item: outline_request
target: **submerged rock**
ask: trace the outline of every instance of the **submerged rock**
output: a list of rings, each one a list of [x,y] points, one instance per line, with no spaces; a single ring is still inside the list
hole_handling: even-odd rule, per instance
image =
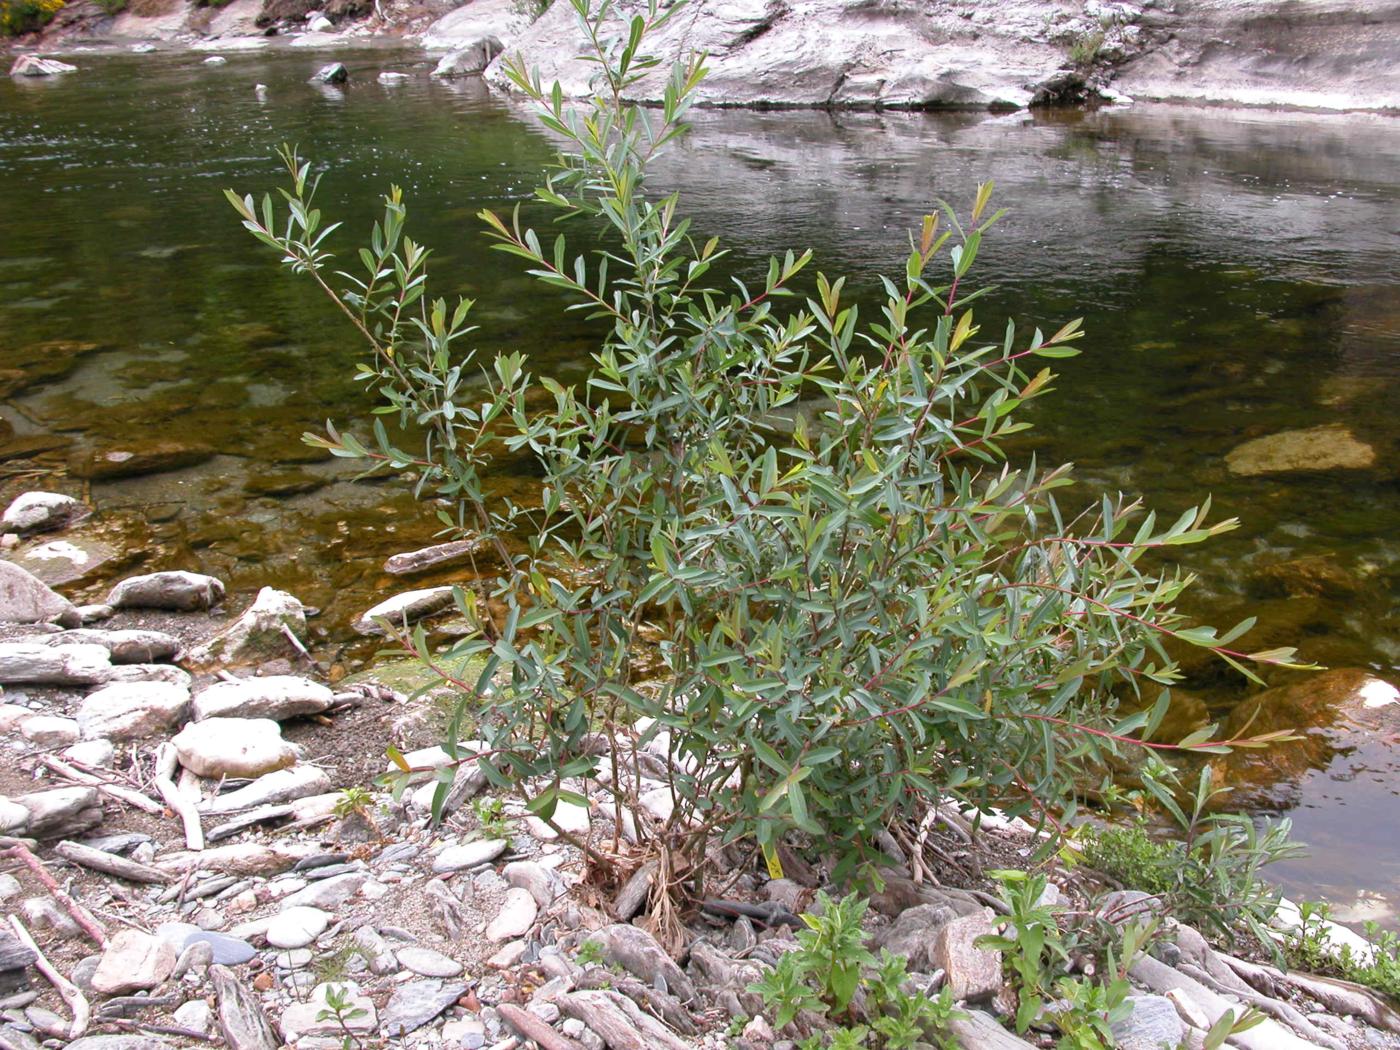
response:
[[[121,556],[121,552],[109,543],[85,537],[74,537],[54,540],[25,547],[14,553],[14,560],[50,586],[57,586],[80,580],[111,564]]]
[[[1297,682],[1259,692],[1234,708],[1221,730],[1222,739],[1288,729],[1301,739],[1273,744],[1265,749],[1236,749],[1211,763],[1222,781],[1233,786],[1232,806],[1247,800],[1269,803],[1294,802],[1299,781],[1311,770],[1325,770],[1335,779],[1349,780],[1366,770],[1373,776],[1389,777],[1400,771],[1400,688],[1361,669],[1342,668],[1311,675]]]
[[[349,80],[348,72],[343,64],[336,62],[325,65],[310,78],[310,82],[337,85],[343,85]]]
[[[1246,442],[1227,454],[1226,463],[1232,473],[1245,476],[1255,476],[1268,474],[1369,468],[1375,463],[1376,455],[1373,447],[1356,439],[1348,428],[1340,424],[1331,424],[1300,430],[1285,431]]]
[[[75,456],[69,467],[76,476],[93,481],[108,481],[176,470],[204,463],[214,456],[214,450],[208,446],[170,441],[159,441],[147,445],[114,449]]]

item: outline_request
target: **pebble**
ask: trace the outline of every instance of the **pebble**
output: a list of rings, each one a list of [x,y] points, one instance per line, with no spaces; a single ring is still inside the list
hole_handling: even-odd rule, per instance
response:
[[[433,863],[433,872],[440,873],[468,869],[494,860],[508,849],[509,843],[503,839],[485,839],[447,847],[438,854]]]
[[[424,979],[406,982],[395,989],[381,1015],[381,1026],[383,1034],[389,1037],[402,1036],[425,1025],[457,1001],[466,991],[466,985],[460,982],[446,982],[436,979]]]
[[[521,936],[528,931],[534,922],[538,912],[538,908],[533,897],[528,890],[516,887],[508,891],[502,906],[495,919],[487,926],[486,933],[487,938],[496,942],[507,941]]]
[[[331,917],[324,911],[310,906],[297,906],[285,910],[272,917],[266,931],[266,940],[274,947],[290,949],[304,947],[309,944],[327,928]]]
[[[462,965],[444,954],[428,948],[411,946],[400,949],[396,954],[399,964],[411,972],[424,977],[447,978],[458,976],[463,970]]]

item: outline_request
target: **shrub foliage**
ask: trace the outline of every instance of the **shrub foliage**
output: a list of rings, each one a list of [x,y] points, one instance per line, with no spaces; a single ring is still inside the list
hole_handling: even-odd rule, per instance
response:
[[[946,205],[912,233],[903,272],[883,280],[874,312],[852,303],[843,278],[808,274],[811,252],[786,251],[752,281],[713,279],[724,249],[694,235],[676,197],[649,182],[648,163],[679,134],[705,68],[702,56],[670,65],[662,105],[649,111],[624,102],[636,80],[662,67],[643,42],[680,8],[656,3],[632,19],[571,0],[597,69],[593,96],[576,104],[517,64],[507,70],[546,128],[568,143],[537,201],[605,231],[605,250],[572,255],[564,235],[544,237],[515,214],[481,213],[494,244],[606,327],[586,383],[573,388],[530,374],[522,354],[503,353],[487,363],[469,348],[471,300],[452,305],[427,295],[427,250],[405,234],[406,204],[395,187],[354,273],[335,273],[309,165],[286,150],[292,181],[280,218],[271,199],[228,194],[248,230],[334,298],[374,351],[357,374],[384,402],[376,411],[426,435],[422,449],[405,452],[381,421],[368,442],[332,427],[308,439],[338,454],[417,474],[419,491],[451,501],[446,528],[492,538],[506,567],[492,583],[462,590],[461,609],[479,629],[444,653],[431,653],[422,635],[403,639],[462,693],[459,715],[481,716],[488,777],[522,789],[543,818],[597,777],[623,801],[643,787],[644,749],[670,758],[674,813],[664,825],[638,831],[677,873],[697,872],[717,842],[755,842],[772,861],[779,838],[795,830],[838,852],[846,874],[873,857],[873,835],[943,796],[1020,813],[1072,811],[1078,785],[1104,778],[1110,754],[1146,738],[1161,717],[1175,670],[1163,647],[1170,639],[1211,649],[1236,666],[1290,661],[1291,650],[1246,654],[1228,648],[1249,623],[1224,634],[1186,623],[1172,606],[1191,578],[1147,556],[1232,528],[1193,508],[1168,524],[1121,495],[1068,514],[1056,496],[1072,480],[1068,466],[1009,465],[1004,443],[1028,427],[1021,411],[1052,388],[1048,363],[1074,355],[1081,325],[981,332],[969,274],[996,219],[988,183],[961,214]],[[492,497],[484,478],[496,456],[529,451],[543,476],[539,506],[521,507]],[[643,680],[635,657],[645,645],[664,667]],[[614,852],[593,843],[595,861]]]

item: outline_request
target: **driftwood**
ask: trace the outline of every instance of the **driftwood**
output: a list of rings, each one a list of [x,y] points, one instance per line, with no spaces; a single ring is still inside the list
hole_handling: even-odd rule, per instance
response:
[[[105,929],[88,911],[65,892],[30,849],[22,844],[16,842],[7,849],[8,854],[22,862],[39,880],[53,897],[60,904],[91,939],[101,947],[106,947],[108,938]]]
[[[1266,994],[1274,994],[1281,983],[1316,1000],[1330,1013],[1358,1017],[1373,1027],[1400,1033],[1400,1014],[1383,1002],[1365,987],[1350,982],[1306,974],[1282,972],[1274,968],[1252,963],[1221,953],[1220,957],[1242,978],[1252,986]]]
[[[161,815],[163,811],[160,804],[135,790],[111,783],[96,775],[78,769],[51,755],[39,755],[39,762],[58,775],[75,783],[93,787],[100,793],[154,815]]]
[[[165,803],[182,819],[187,848],[191,850],[203,850],[205,842],[199,816],[194,804],[179,791],[172,778],[178,766],[178,755],[172,743],[166,742],[157,750],[155,768],[155,785]]]
[[[543,1021],[519,1007],[509,1003],[500,1003],[497,1008],[501,1018],[507,1025],[522,1037],[537,1044],[544,1050],[584,1050],[584,1045],[557,1031]]]
[[[55,854],[75,864],[129,881],[141,883],[165,883],[171,881],[171,875],[163,870],[133,861],[126,858],[74,842],[64,840],[53,849]]]
[[[81,1037],[87,1029],[90,1017],[90,1008],[87,1000],[79,988],[67,979],[51,965],[35,943],[24,925],[17,916],[11,915],[8,920],[20,942],[35,952],[35,966],[54,987],[74,1017],[67,1033],[69,1041]]]

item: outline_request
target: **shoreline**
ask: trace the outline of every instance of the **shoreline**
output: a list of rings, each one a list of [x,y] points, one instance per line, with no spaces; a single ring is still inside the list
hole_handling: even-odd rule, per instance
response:
[[[1187,0],[1168,18],[1151,3],[1110,5],[1098,14],[1049,0],[1005,0],[1000,6],[1005,25],[942,14],[899,14],[879,23],[839,0],[814,0],[816,7],[752,21],[697,3],[682,27],[668,26],[658,49],[672,59],[691,50],[707,51],[710,73],[695,103],[702,108],[852,112],[1016,112],[1038,107],[1084,108],[1141,103],[1253,113],[1400,116],[1400,73],[1375,69],[1374,52],[1400,46],[1400,20],[1375,16],[1376,3],[1322,4],[1340,15],[1314,24],[1261,11],[1236,25],[1224,20],[1229,4]],[[386,21],[374,16],[333,23],[315,10],[303,19],[268,21],[263,0],[233,0],[220,8],[178,7],[162,15],[78,17],[0,46],[10,56],[124,52],[217,54],[290,48],[329,51],[395,46],[421,48],[425,56],[458,59],[436,72],[447,77],[481,75],[494,88],[510,91],[502,63],[517,56],[575,97],[587,91],[587,67],[573,57],[578,45],[568,4],[554,5],[531,21],[509,0],[473,0],[439,17]],[[629,90],[630,102],[657,104],[664,79],[653,73]],[[1354,54],[1319,58],[1345,32]],[[1284,24],[1267,40],[1249,27],[1273,17]],[[1354,73],[1338,72],[1351,61]]]

